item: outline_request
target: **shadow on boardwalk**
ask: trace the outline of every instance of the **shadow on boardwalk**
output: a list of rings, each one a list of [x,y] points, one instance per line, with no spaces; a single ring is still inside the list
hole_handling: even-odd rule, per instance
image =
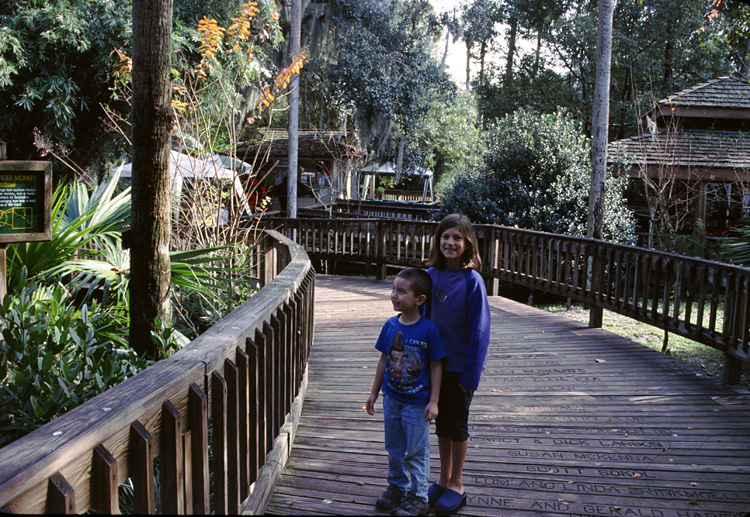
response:
[[[583,324],[495,296],[490,299],[493,321],[488,367],[474,399],[470,421],[471,438],[463,480],[470,500],[461,515],[576,515],[668,517],[746,516],[750,510],[750,399],[703,375],[684,363],[600,329],[589,329]],[[384,320],[393,314],[388,298],[391,282],[329,276],[317,276],[315,340],[309,364],[309,387],[291,457],[267,509],[268,514],[327,514],[378,515],[373,504],[387,484],[380,400],[377,414],[370,418],[363,409],[378,359],[374,344]],[[438,466],[436,439],[432,434],[432,481],[436,478]]]

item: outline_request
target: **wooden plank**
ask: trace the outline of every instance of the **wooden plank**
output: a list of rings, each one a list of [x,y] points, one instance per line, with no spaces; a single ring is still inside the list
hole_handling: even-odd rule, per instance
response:
[[[249,378],[249,357],[242,349],[238,348],[236,354],[236,362],[238,370],[239,404],[239,416],[238,420],[239,424],[239,451],[240,501],[245,500],[248,495],[251,482],[249,481],[250,463],[250,456],[249,449],[254,448],[255,442],[255,436],[253,436],[253,442],[249,441],[250,428],[256,422],[250,419]],[[253,394],[256,389],[253,385]]]
[[[184,485],[184,474],[183,470],[184,464],[182,446],[182,425],[181,416],[179,412],[170,401],[165,401],[162,407],[162,432],[160,456],[161,504],[162,512],[168,514],[185,514],[183,489]]]
[[[92,473],[91,480],[93,485],[91,490],[97,512],[104,514],[119,514],[118,471],[117,461],[112,455],[104,446],[100,444],[93,450],[92,469]]]
[[[210,513],[208,438],[208,397],[197,384],[192,384],[189,390],[188,413],[188,424],[191,435],[190,445],[192,494],[192,513],[205,515]]]
[[[45,512],[49,514],[76,514],[75,490],[59,471],[49,478]]]
[[[131,477],[134,488],[134,510],[136,514],[144,514],[151,515],[155,513],[154,471],[154,456],[152,436],[139,420],[130,425],[130,452],[129,457]]]
[[[192,466],[192,432],[188,429],[182,436],[182,440],[183,480],[183,485],[181,488],[184,505],[184,510],[186,515],[190,515],[194,514],[193,505],[194,497],[193,493]]]
[[[291,395],[289,372],[290,374],[289,361],[289,355],[290,351],[289,346],[289,316],[284,306],[281,306],[277,312],[279,337],[279,354],[278,361],[280,385],[279,386],[280,399],[279,414],[279,427],[283,424],[285,411],[291,404]]]
[[[280,311],[276,311],[276,314],[272,315],[270,319],[273,330],[273,353],[272,357],[273,377],[274,382],[272,392],[274,395],[272,399],[273,404],[272,408],[273,420],[271,432],[272,437],[276,437],[284,421],[285,399],[283,364],[283,350],[284,346],[282,321],[278,315]]]
[[[249,366],[248,375],[248,424],[247,428],[248,452],[248,465],[247,482],[251,484],[256,481],[259,466],[258,461],[258,452],[264,448],[259,435],[263,425],[259,417],[259,412],[262,405],[260,401],[259,365],[258,354],[258,348],[254,341],[249,336],[246,340],[246,349],[247,361]]]
[[[582,323],[501,298],[490,297],[493,324],[488,362],[479,390],[475,393],[469,424],[470,439],[463,480],[470,502],[459,514],[496,516],[581,515],[655,517],[679,516],[692,517],[743,515],[750,511],[750,495],[747,488],[750,465],[750,398],[677,360],[600,329],[589,329]],[[393,314],[388,299],[388,282],[318,275],[314,302],[317,321],[309,362],[307,393],[291,456],[265,512],[283,515],[375,515],[374,502],[386,486],[387,458],[384,448],[380,405],[372,418],[362,410],[378,357],[373,345],[385,319]],[[624,282],[620,288],[623,298],[628,289],[652,290],[654,284]],[[437,477],[437,443],[431,435],[432,481]],[[649,295],[636,301],[639,310],[653,310]]]
[[[263,331],[266,338],[264,350],[265,356],[265,373],[266,429],[266,449],[261,457],[265,458],[267,453],[271,451],[276,434],[277,428],[275,426],[276,418],[276,414],[275,410],[277,397],[275,390],[277,382],[277,378],[275,362],[276,358],[276,347],[275,330],[268,322],[264,322]]]
[[[224,378],[218,371],[213,371],[211,379],[211,407],[213,427],[213,461],[215,514],[225,516],[228,512],[228,476],[227,467],[228,463],[227,450],[227,384]]]
[[[231,515],[239,514],[240,496],[239,417],[239,372],[237,367],[231,359],[226,359],[224,369],[227,393],[226,441],[227,459],[226,467],[227,473],[227,513]]]
[[[257,379],[258,393],[257,397],[258,405],[258,414],[257,418],[258,424],[258,444],[257,457],[260,465],[263,465],[268,449],[268,441],[271,439],[267,433],[267,421],[269,417],[267,410],[267,399],[266,395],[267,387],[267,369],[266,364],[267,338],[259,328],[255,334],[254,343],[256,347],[257,363],[258,375]]]

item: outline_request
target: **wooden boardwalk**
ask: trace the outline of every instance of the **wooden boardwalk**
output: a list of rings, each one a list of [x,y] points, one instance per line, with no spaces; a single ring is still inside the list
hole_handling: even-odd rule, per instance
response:
[[[470,501],[460,515],[524,516],[529,515],[580,515],[658,517],[701,517],[746,516],[750,510],[750,399],[676,360],[608,332],[502,298],[491,297],[493,323],[489,361],[473,403],[470,424],[471,439],[463,478]],[[387,485],[380,398],[376,415],[369,417],[363,409],[378,359],[374,344],[384,320],[393,314],[389,301],[390,282],[322,275],[317,276],[315,340],[309,363],[309,384],[294,447],[267,510],[268,514],[326,514],[379,515],[372,504]],[[439,466],[435,437],[432,433],[432,481]]]

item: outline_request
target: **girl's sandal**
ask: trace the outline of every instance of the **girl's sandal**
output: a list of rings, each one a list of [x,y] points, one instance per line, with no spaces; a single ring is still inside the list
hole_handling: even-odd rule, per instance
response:
[[[436,483],[432,483],[428,489],[428,501],[430,508],[434,508],[437,502],[440,498],[445,492],[446,488],[441,486]]]
[[[467,500],[466,494],[461,494],[447,488],[444,493],[435,505],[435,511],[436,515],[443,516],[451,515],[455,513],[466,504]]]

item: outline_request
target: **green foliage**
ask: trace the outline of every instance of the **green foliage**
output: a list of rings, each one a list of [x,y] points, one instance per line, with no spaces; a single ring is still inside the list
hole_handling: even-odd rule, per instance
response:
[[[32,2],[21,0],[11,0],[0,7],[0,103],[3,109],[0,113],[0,137],[8,143],[8,155],[16,159],[30,158],[35,155],[32,130],[36,126],[49,138],[68,148],[81,141],[81,136],[88,135],[90,139],[82,141],[84,149],[87,143],[100,142],[99,103],[109,98],[108,69],[109,54],[116,47],[122,48],[129,37],[131,2],[110,0],[40,0]]]
[[[667,97],[672,93],[732,71],[726,56],[743,47],[748,31],[742,32],[742,9],[734,7],[717,20],[706,17],[709,2],[702,0],[655,0],[650,2],[628,1],[616,3],[613,23],[610,104],[610,138],[617,139],[635,135],[640,117],[650,110],[653,102]],[[487,76],[474,81],[480,112],[486,122],[529,106],[550,114],[560,107],[566,108],[583,125],[584,131],[589,135],[595,77],[595,59],[598,11],[596,2],[533,0],[512,0],[505,5],[508,19],[515,16],[519,24],[519,43],[511,74],[500,68],[487,70]],[[494,61],[506,61],[505,49],[490,55]],[[502,48],[495,37],[489,50]],[[523,45],[523,41],[535,43]]]
[[[160,351],[164,351],[164,355],[168,356],[177,351],[190,342],[185,336],[184,336],[170,323],[162,321],[159,317],[154,319],[154,326],[157,330],[152,332],[152,339]]]
[[[0,4],[0,107],[0,137],[8,143],[8,156],[18,159],[38,158],[33,132],[35,127],[56,146],[70,152],[75,162],[84,167],[111,159],[104,151],[118,157],[128,142],[110,130],[108,121],[127,120],[129,108],[122,93],[113,94],[120,64],[115,51],[130,54],[132,30],[132,0],[34,0],[10,0]],[[238,108],[253,101],[249,85],[256,83],[259,76],[272,80],[269,53],[281,36],[277,23],[272,19],[276,4],[269,0],[258,1],[260,12],[254,26],[253,55],[256,65],[230,69],[232,74],[240,70],[241,74],[228,80],[227,61],[239,62],[242,53],[224,47],[211,62],[209,87],[202,92],[201,102],[227,106],[226,96],[231,97],[231,106]],[[244,0],[189,0],[175,4],[173,40],[176,87],[185,86],[181,80],[186,70],[193,69],[202,58],[199,48],[202,42],[196,28],[196,21],[204,16],[217,19],[227,28]],[[232,80],[238,80],[243,90],[227,88]],[[203,121],[209,124],[221,125],[214,119]]]
[[[734,52],[730,57],[741,70],[743,66],[741,62],[747,62],[750,57],[747,43],[750,32],[750,6],[745,2],[741,3],[741,0],[728,0],[717,4],[722,16],[720,17],[721,24],[724,29],[721,33],[726,37],[726,42]]]
[[[97,302],[78,308],[68,289],[60,284],[46,286],[32,284],[6,296],[0,306],[0,322],[3,328],[0,344],[0,400],[3,410],[0,420],[0,446],[36,428],[140,371],[148,364],[137,357],[123,338],[127,324],[127,314],[120,308],[103,309]],[[26,284],[25,269],[19,272],[22,283]]]
[[[241,0],[226,2],[204,2],[203,11],[179,24],[173,38],[176,51],[173,61],[174,107],[180,134],[194,139],[202,151],[230,153],[236,149],[236,144],[243,132],[248,133],[261,121],[261,110],[256,109],[257,104],[265,109],[261,99],[270,99],[279,93],[266,85],[274,83],[276,69],[273,59],[273,51],[277,49],[283,38],[278,21],[277,6],[273,0],[257,0],[252,8],[244,8]],[[264,117],[270,117],[274,110],[265,110]],[[248,118],[254,120],[248,127]]]
[[[477,223],[488,223],[525,228],[541,231],[581,236],[585,236],[590,182],[590,143],[569,115],[561,111],[548,115],[526,110],[521,110],[500,120],[488,130],[484,163],[475,170],[456,176],[442,196],[443,205],[439,217],[452,212],[461,212]],[[622,195],[625,184],[624,179],[608,178],[605,205],[604,235],[606,239],[619,242],[631,242],[633,238],[633,222],[631,214],[623,205]]]
[[[730,236],[722,240],[720,250],[720,255],[725,261],[743,266],[750,267],[750,223],[746,218],[743,223],[732,229]]]
[[[429,150],[418,145],[415,136],[419,131],[434,101],[452,93],[453,89],[445,72],[441,71],[433,55],[434,44],[440,34],[440,27],[432,11],[425,2],[417,0],[340,0],[340,13],[335,20],[337,27],[336,56],[330,60],[324,72],[327,99],[320,104],[353,114],[362,147],[376,154],[379,161],[396,160],[398,138],[405,139],[404,170],[410,170],[427,165]]]
[[[90,193],[76,182],[70,188],[60,187],[54,193],[53,236],[49,242],[11,244],[8,248],[9,290],[0,309],[3,338],[0,342],[0,400],[6,413],[0,418],[0,445],[37,427],[134,374],[148,364],[129,348],[126,338],[129,324],[128,295],[129,253],[121,247],[120,232],[130,227],[130,190],[114,195],[116,176]],[[236,288],[224,278],[234,271],[226,261],[223,247],[171,253],[172,282],[176,296],[194,297],[200,307],[216,308],[211,323],[230,311],[240,295],[249,297],[252,293],[248,283]],[[154,340],[166,355],[182,347],[188,340],[177,328],[189,328],[188,324],[157,322]],[[190,332],[194,338],[204,328]]]
[[[431,150],[425,165],[435,173],[435,177],[439,178],[445,174],[449,175],[468,168],[472,165],[474,158],[478,153],[476,148],[480,141],[480,132],[473,122],[477,119],[477,111],[473,104],[471,96],[464,93],[458,93],[454,96],[449,96],[441,102],[433,102],[417,133],[417,138],[420,148]]]
[[[115,188],[120,174],[115,174],[108,182],[97,187],[90,195],[85,185],[75,182],[69,187],[60,184],[53,194],[52,213],[52,239],[48,241],[16,243],[8,246],[8,268],[10,278],[22,268],[26,268],[31,279],[43,282],[54,282],[62,274],[79,274],[91,260],[109,251],[113,254],[120,248],[121,233],[130,227],[130,188],[116,195]],[[111,283],[114,279],[110,277],[103,279]],[[113,266],[106,275],[116,271]]]
[[[197,256],[195,260],[220,265],[220,267],[211,267],[210,271],[213,289],[209,291],[197,288],[192,288],[189,282],[173,282],[173,308],[179,316],[175,322],[175,328],[184,336],[190,339],[194,339],[257,292],[258,288],[257,279],[250,278],[251,266],[250,261],[252,247],[238,243],[228,256],[217,257],[219,250],[208,256]],[[205,279],[209,271],[203,270],[196,273],[196,278]],[[193,271],[201,264],[192,263]]]

